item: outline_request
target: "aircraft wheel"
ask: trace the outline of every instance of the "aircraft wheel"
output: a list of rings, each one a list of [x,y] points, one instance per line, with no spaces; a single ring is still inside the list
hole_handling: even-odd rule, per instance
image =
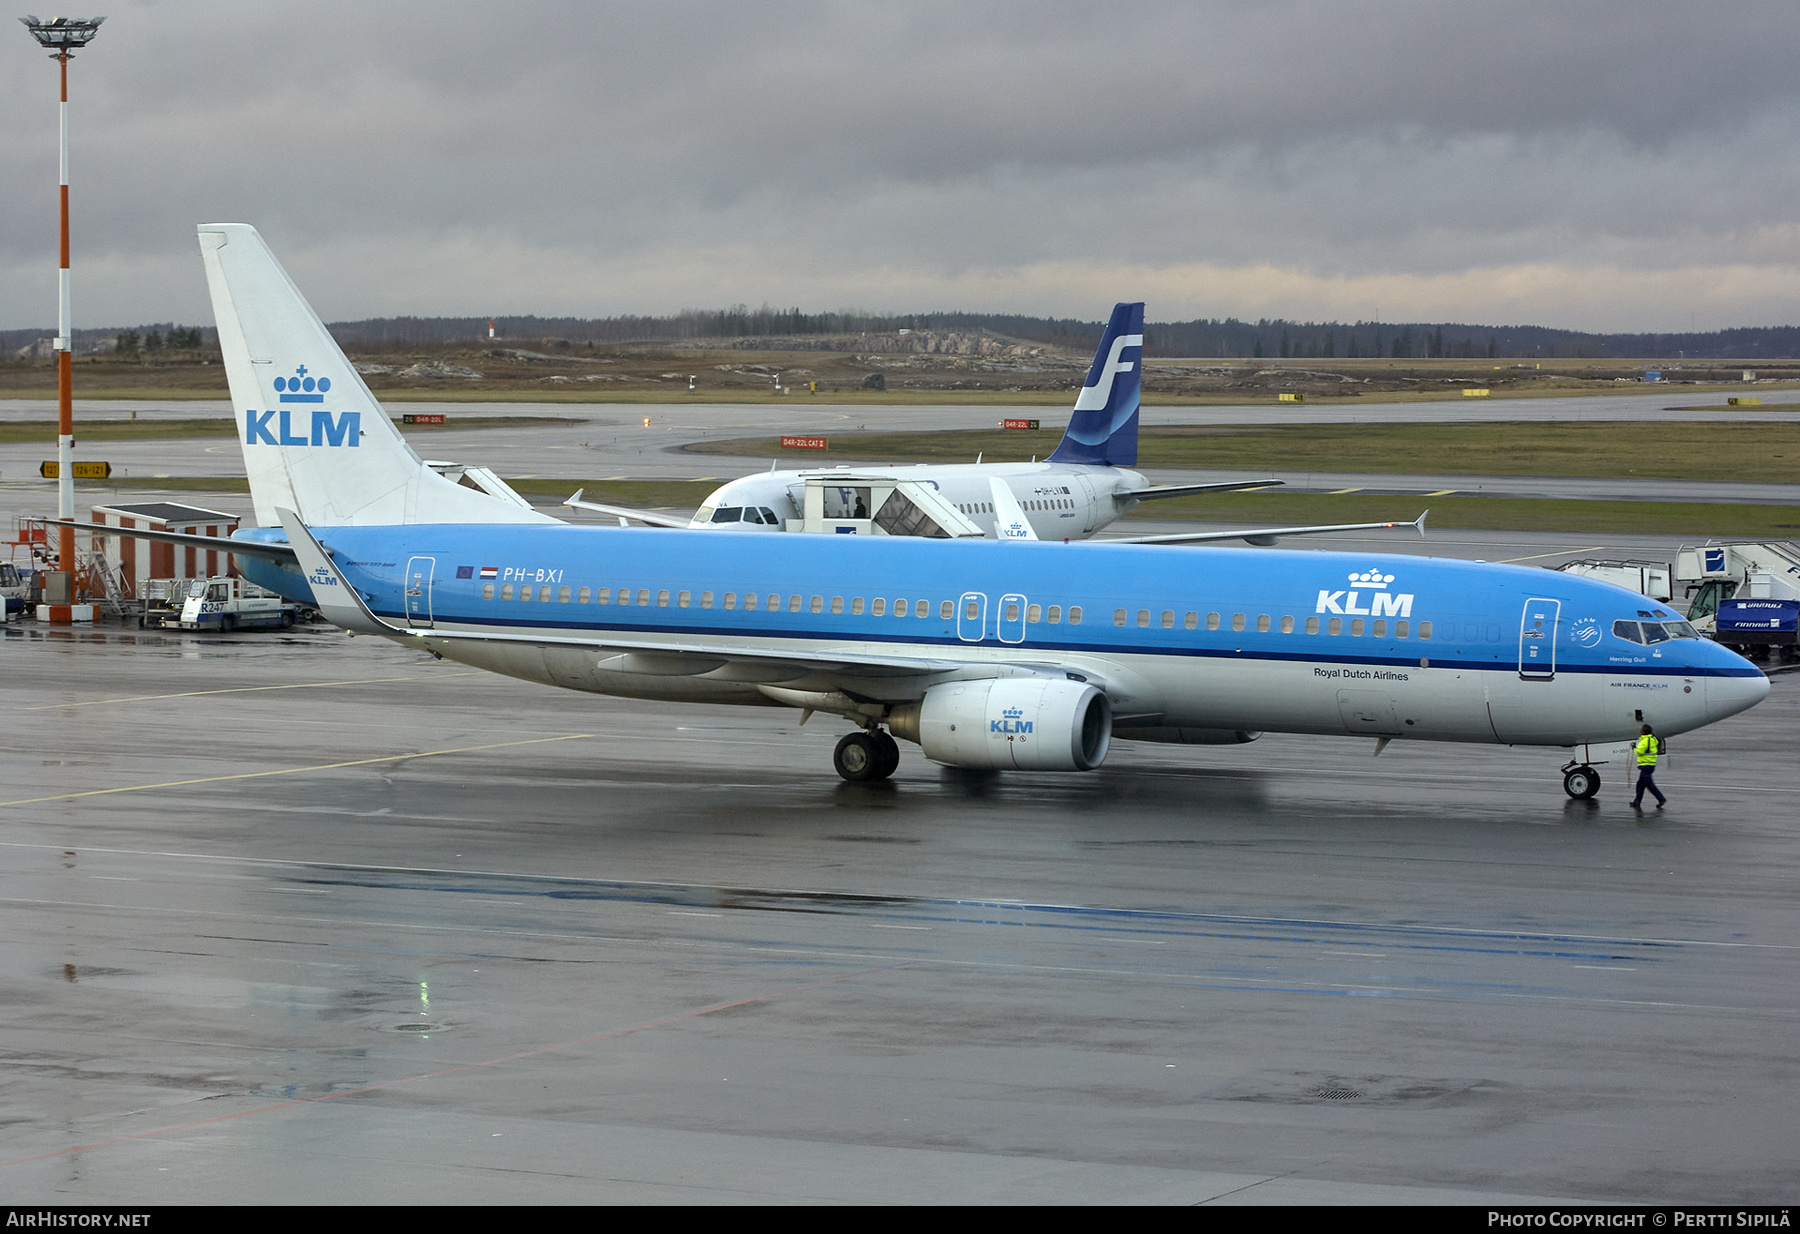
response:
[[[880,758],[880,769],[877,778],[885,779],[891,776],[897,770],[900,760],[900,752],[897,741],[886,732],[878,730],[872,736]]]
[[[866,733],[854,732],[841,739],[834,752],[834,767],[844,780],[852,782],[866,782],[881,778],[881,768],[884,764],[876,742]]]
[[[1569,770],[1564,776],[1564,789],[1568,796],[1577,800],[1587,800],[1593,798],[1598,792],[1601,786],[1600,776],[1593,767],[1584,766]]]

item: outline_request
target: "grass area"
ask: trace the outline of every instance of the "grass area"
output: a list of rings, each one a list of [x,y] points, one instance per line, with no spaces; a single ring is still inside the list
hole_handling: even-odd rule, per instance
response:
[[[235,436],[238,423],[228,417],[166,420],[77,420],[74,432],[78,441],[112,441]],[[396,425],[406,434],[440,431],[447,429],[493,428],[527,425],[578,425],[587,421],[574,417],[526,416],[471,416],[467,417],[447,417],[447,424]],[[0,422],[0,443],[41,442],[54,443],[58,434],[55,420]]]
[[[1800,477],[1800,423],[1534,422],[1526,423],[1388,424],[1302,424],[1261,427],[1169,427],[1144,429],[1140,435],[1140,467],[1165,467],[1406,474],[1520,475],[1790,483]],[[827,451],[782,451],[777,438],[746,438],[699,443],[686,448],[693,453],[796,458],[796,467],[824,458],[914,462],[1019,461],[1049,455],[1060,439],[1062,425],[1034,431],[970,430],[930,433],[833,433]]]
[[[1616,533],[1656,535],[1793,538],[1800,532],[1800,511],[1788,506],[1709,503],[1681,503],[1470,497],[1396,497],[1268,492],[1231,494],[1162,500],[1140,505],[1127,519],[1185,520],[1267,526],[1412,520],[1429,507],[1428,528],[1524,531]]]
[[[373,388],[383,405],[414,402],[483,403],[670,405],[689,403],[798,404],[810,401],[841,405],[882,407],[957,405],[1070,408],[1074,397],[1073,389],[1021,390],[991,389],[891,389],[883,392],[854,388],[821,389],[816,395],[800,392],[779,396],[761,387],[706,387],[690,395],[684,387],[598,390],[469,382],[426,387]],[[1546,380],[1495,390],[1486,401],[1582,396],[1602,397],[1644,394],[1649,388],[1639,384]],[[77,384],[76,398],[93,401],[125,400],[214,401],[230,397],[224,387],[126,385],[93,387]],[[1362,389],[1347,387],[1341,392],[1307,392],[1306,403],[1292,408],[1302,415],[1307,404],[1374,404],[1449,401],[1459,397],[1457,387],[1423,389]],[[1278,405],[1276,393],[1258,389],[1238,389],[1197,393],[1156,390],[1154,381],[1147,381],[1147,406],[1203,406]],[[5,389],[2,396],[9,399],[56,401],[55,386]],[[1718,392],[1738,392],[1738,386],[1723,384],[1687,387],[1671,397],[1690,397]],[[1771,388],[1786,391],[1800,389],[1800,383],[1782,383]],[[1794,409],[1796,403],[1765,405],[1766,410]],[[1720,405],[1677,410],[1740,410]]]
[[[1355,494],[1313,494],[1272,492],[1223,494],[1156,501],[1140,505],[1117,529],[1143,519],[1265,526],[1391,521],[1408,523],[1429,507],[1428,528],[1595,533],[1613,533],[1789,539],[1800,535],[1800,511],[1788,506],[1709,503],[1674,503],[1471,497],[1396,497]],[[682,514],[696,509],[721,481],[557,479],[510,479],[508,483],[526,497],[561,501],[581,488],[587,500]],[[136,477],[80,486],[83,501],[111,492],[249,493],[246,479],[231,477]]]

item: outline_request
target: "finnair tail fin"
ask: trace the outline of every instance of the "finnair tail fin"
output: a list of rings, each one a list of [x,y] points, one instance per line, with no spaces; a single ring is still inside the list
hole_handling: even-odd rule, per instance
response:
[[[281,526],[278,509],[292,509],[311,526],[423,523],[506,523],[559,521],[538,512],[448,480],[428,467],[407,444],[254,228],[244,224],[202,224],[198,230],[241,446],[259,525]]]
[[[1117,304],[1075,404],[1073,415],[1063,438],[1047,461],[1063,463],[1135,466],[1137,459],[1143,337],[1144,303]]]

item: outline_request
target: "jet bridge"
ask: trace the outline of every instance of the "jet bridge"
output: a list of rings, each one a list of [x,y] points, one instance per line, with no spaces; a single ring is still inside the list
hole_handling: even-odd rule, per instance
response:
[[[785,530],[832,534],[894,535],[933,538],[983,538],[986,532],[945,499],[932,481],[900,479],[890,475],[859,475],[841,469],[826,472],[802,473],[802,484],[790,490],[804,516],[786,521]]]

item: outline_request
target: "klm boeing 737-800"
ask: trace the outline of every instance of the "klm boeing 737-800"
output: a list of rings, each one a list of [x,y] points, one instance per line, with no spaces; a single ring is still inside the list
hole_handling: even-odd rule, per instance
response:
[[[1647,721],[1668,736],[1752,707],[1770,688],[1764,673],[1645,597],[1605,583],[1541,569],[1390,555],[1182,549],[1109,543],[832,535],[728,536],[568,525],[449,482],[411,452],[251,226],[202,225],[200,239],[260,528],[226,541],[162,536],[232,548],[250,578],[281,591],[302,577],[326,617],[341,626],[513,677],[594,693],[689,703],[781,706],[842,717],[852,728],[836,747],[837,772],[855,781],[892,775],[905,738],[935,762],[959,767],[1078,771],[1100,766],[1114,738],[1184,743],[1241,743],[1268,731],[1403,740],[1570,747],[1627,740]],[[1592,796],[1600,781],[1589,764],[1572,758],[1562,769],[1571,796]]]

